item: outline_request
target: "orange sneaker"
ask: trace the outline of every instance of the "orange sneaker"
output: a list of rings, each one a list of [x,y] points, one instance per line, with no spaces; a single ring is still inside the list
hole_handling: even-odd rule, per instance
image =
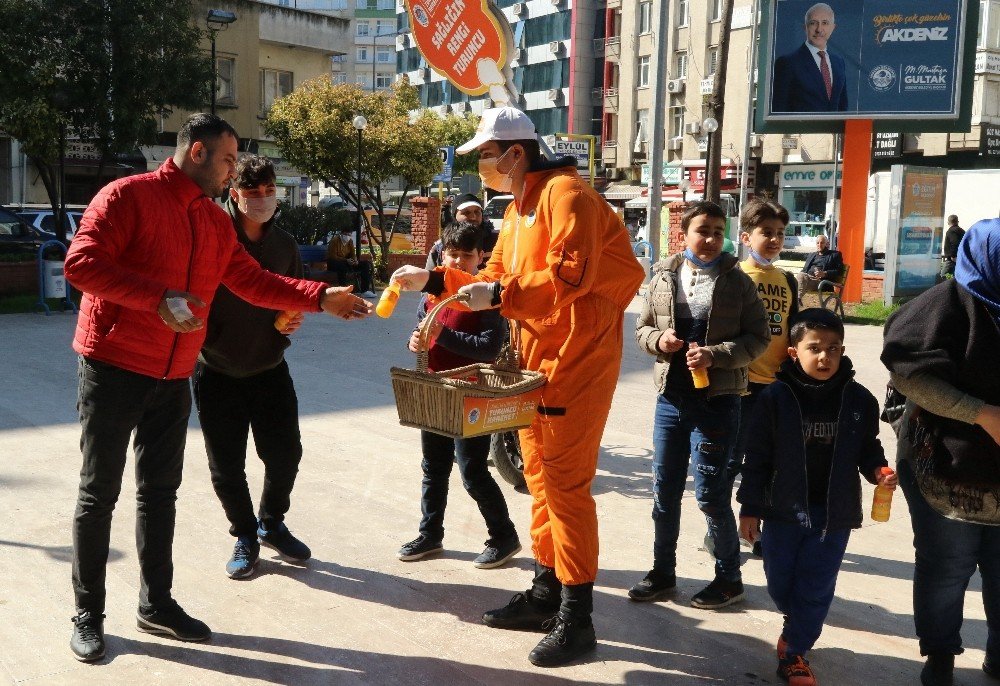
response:
[[[818,683],[807,661],[802,656],[791,656],[779,662],[777,672],[778,676],[791,686],[818,686]]]
[[[779,636],[777,641],[776,648],[777,657],[779,661],[785,661],[787,653],[787,643],[783,634]]]

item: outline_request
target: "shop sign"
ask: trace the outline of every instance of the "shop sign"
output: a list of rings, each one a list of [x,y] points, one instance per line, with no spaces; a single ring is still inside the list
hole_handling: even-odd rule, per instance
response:
[[[874,134],[872,146],[872,160],[900,157],[902,153],[902,146],[903,136],[899,133],[879,132]]]
[[[798,145],[798,139],[793,137],[782,137],[781,142],[781,148],[784,150],[792,150],[797,149]]]
[[[994,124],[982,124],[980,130],[980,154],[984,156],[1000,157],[1000,125]]]
[[[815,165],[782,165],[779,174],[779,186],[783,188],[828,188],[833,186],[834,164],[817,164]],[[843,170],[842,166],[837,169],[837,182],[842,180]]]

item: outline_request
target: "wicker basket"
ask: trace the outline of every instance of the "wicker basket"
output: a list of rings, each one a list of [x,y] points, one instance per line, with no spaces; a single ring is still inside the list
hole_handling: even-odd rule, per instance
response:
[[[546,379],[543,373],[520,369],[517,340],[520,330],[516,322],[511,323],[511,341],[494,364],[479,363],[439,372],[428,372],[428,342],[431,326],[440,311],[451,302],[469,300],[463,293],[441,300],[425,317],[419,330],[417,370],[391,368],[391,376],[400,424],[418,428],[454,438],[466,438],[527,427],[531,423]]]

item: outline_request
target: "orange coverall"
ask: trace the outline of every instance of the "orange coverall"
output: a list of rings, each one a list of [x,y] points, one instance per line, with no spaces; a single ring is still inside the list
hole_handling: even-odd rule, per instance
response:
[[[497,244],[486,267],[475,276],[456,269],[444,269],[445,296],[474,280],[502,282],[500,313],[521,323],[521,355],[524,368],[543,372],[547,377],[538,414],[530,427],[519,432],[527,485],[533,498],[531,533],[534,557],[543,565],[554,568],[561,584],[576,585],[595,581],[598,562],[598,537],[596,505],[591,493],[601,440],[619,374],[623,341],[623,314],[645,276],[632,251],[623,222],[603,198],[585,183],[571,166],[527,173],[522,202],[508,205]]]

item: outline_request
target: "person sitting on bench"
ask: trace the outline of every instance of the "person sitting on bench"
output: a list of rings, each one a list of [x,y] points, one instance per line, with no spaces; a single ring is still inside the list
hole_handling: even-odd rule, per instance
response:
[[[816,240],[817,251],[810,255],[800,272],[796,274],[799,289],[798,294],[800,305],[805,292],[817,292],[819,283],[825,280],[838,283],[845,269],[841,252],[830,248],[830,241],[827,236],[820,234]]]
[[[354,283],[353,276],[358,274],[359,286],[364,297],[373,297],[372,286],[372,263],[368,261],[361,261],[357,259],[353,237],[353,232],[346,230],[335,235],[330,242],[327,252],[327,269],[337,275],[338,285],[343,286]]]

